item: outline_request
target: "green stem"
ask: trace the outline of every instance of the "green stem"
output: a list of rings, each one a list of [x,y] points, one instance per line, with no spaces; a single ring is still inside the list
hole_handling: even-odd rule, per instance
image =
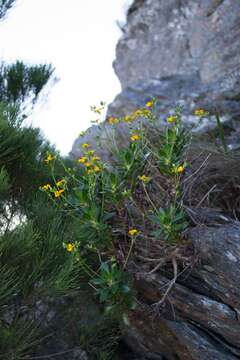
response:
[[[225,155],[226,154],[228,150],[227,147],[225,139],[224,130],[222,124],[220,120],[220,117],[217,111],[216,114],[216,118],[217,124],[219,131],[219,133],[222,144]]]
[[[131,244],[126,258],[125,262],[123,266],[123,269],[125,269],[127,264],[133,248],[134,243],[136,238],[134,237],[132,237],[131,240]]]

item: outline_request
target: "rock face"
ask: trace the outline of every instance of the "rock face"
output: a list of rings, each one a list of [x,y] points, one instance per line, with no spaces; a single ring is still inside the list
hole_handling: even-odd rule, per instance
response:
[[[114,63],[114,67],[124,89],[135,83],[144,83],[149,80],[160,80],[165,77],[178,75],[198,77],[199,81],[205,84],[213,83],[217,81],[225,88],[232,88],[239,78],[239,49],[240,21],[239,17],[240,5],[238,1],[232,0],[204,0],[200,2],[191,0],[172,0],[166,1],[160,0],[135,1],[129,11],[128,22],[123,35],[117,46],[116,59]]]
[[[135,1],[129,11],[127,24],[124,33],[117,46],[114,68],[122,86],[122,92],[110,107],[109,112],[117,114],[128,111],[130,107],[143,106],[148,96],[156,96],[163,104],[163,109],[168,112],[171,108],[169,101],[173,107],[178,100],[190,110],[195,104],[204,105],[212,108],[216,105],[221,113],[229,113],[235,116],[239,115],[240,71],[240,2],[233,0],[204,0],[199,2],[191,0],[146,0],[144,1]]]
[[[239,147],[240,132],[239,128],[240,106],[240,2],[235,0],[205,0],[201,1],[187,0],[135,0],[128,13],[127,22],[116,50],[116,59],[114,63],[114,69],[121,83],[122,91],[108,108],[108,115],[123,116],[144,105],[149,98],[156,97],[159,101],[158,111],[160,123],[173,111],[177,104],[182,106],[184,116],[189,123],[198,123],[198,118],[192,115],[195,108],[204,107],[213,113],[219,111],[221,118],[228,128],[230,147]],[[93,126],[85,137],[76,140],[72,149],[72,156],[76,158],[80,154],[81,144],[90,137],[95,144],[102,131],[101,127]],[[211,117],[210,121],[205,122],[204,131],[216,125],[215,117]],[[100,140],[104,145],[103,155],[106,159],[105,139]],[[120,127],[119,129],[120,138],[125,136]]]
[[[143,308],[130,316],[130,325],[127,330],[126,337],[130,343],[146,359],[189,359],[193,360],[218,359],[236,359],[240,357],[240,289],[239,285],[240,269],[240,226],[238,222],[218,227],[198,227],[190,231],[189,236],[193,243],[200,259],[200,263],[180,276],[169,294],[165,303],[160,309],[150,306],[161,299],[171,278],[170,274],[165,269],[151,274],[141,272],[136,283],[136,287],[144,304]]]

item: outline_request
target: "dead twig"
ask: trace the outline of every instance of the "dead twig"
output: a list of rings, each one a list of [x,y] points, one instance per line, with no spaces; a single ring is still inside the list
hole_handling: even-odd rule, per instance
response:
[[[157,301],[159,302],[153,304],[152,306],[159,308],[165,301],[169,293],[173,287],[176,282],[178,275],[178,267],[177,262],[175,257],[173,258],[172,259],[173,271],[174,275],[173,279],[169,282],[168,287],[160,301]]]

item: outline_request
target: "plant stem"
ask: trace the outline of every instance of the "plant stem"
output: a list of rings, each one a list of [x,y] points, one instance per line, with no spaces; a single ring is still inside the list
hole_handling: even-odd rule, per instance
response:
[[[132,237],[131,240],[131,244],[126,258],[125,262],[123,266],[123,269],[125,269],[127,264],[132,251],[135,240],[135,237]]]
[[[225,139],[224,130],[221,122],[220,119],[219,113],[216,110],[216,116],[215,114],[216,118],[217,124],[219,131],[219,133],[222,144],[225,155],[226,154],[228,150],[227,147]]]

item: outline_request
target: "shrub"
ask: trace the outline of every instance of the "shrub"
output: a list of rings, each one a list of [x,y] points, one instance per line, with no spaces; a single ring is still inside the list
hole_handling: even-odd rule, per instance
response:
[[[145,107],[124,118],[119,119],[113,118],[108,119],[109,124],[114,127],[109,143],[114,142],[112,150],[115,158],[114,165],[103,162],[88,143],[82,143],[82,155],[77,161],[79,166],[71,170],[65,168],[64,179],[57,179],[54,175],[50,184],[45,184],[41,188],[62,210],[78,220],[80,233],[76,239],[64,244],[65,250],[72,254],[75,260],[86,273],[100,300],[106,304],[106,311],[114,317],[126,319],[127,311],[134,308],[135,303],[132,282],[127,273],[131,273],[131,267],[144,249],[144,244],[148,241],[154,249],[156,242],[168,250],[182,244],[182,234],[188,224],[182,201],[181,182],[187,167],[186,156],[186,150],[190,141],[190,134],[183,127],[181,119],[181,110],[177,108],[175,114],[167,118],[167,125],[163,131],[159,131],[158,142],[154,143],[148,135],[146,120],[154,124],[156,118],[154,109],[155,101],[147,103]],[[114,131],[120,122],[125,122],[135,127],[130,132],[128,145],[124,148],[119,148],[114,138]],[[48,154],[46,160],[50,167],[53,174],[55,174],[55,167],[59,160]],[[156,188],[163,190],[160,185],[164,181],[167,185],[166,191],[156,197]]]

